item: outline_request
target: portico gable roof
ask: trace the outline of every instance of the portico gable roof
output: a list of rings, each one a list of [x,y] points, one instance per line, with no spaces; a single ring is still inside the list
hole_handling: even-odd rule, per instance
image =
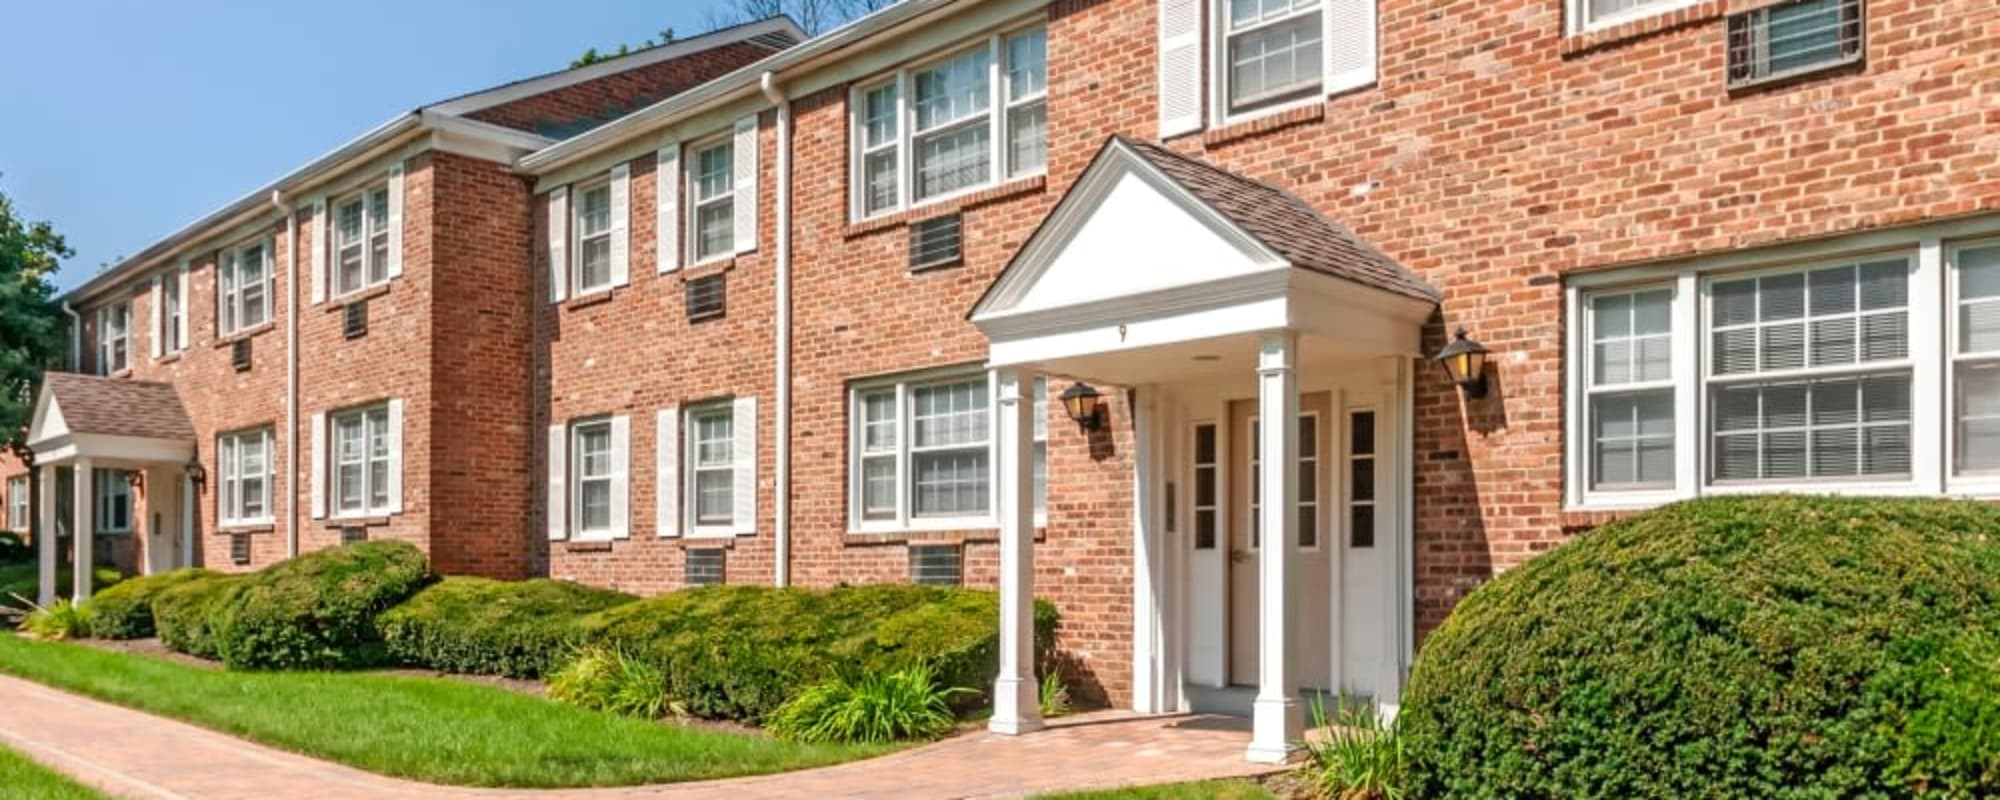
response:
[[[79,456],[99,456],[116,460],[149,461],[173,461],[191,456],[196,434],[178,394],[171,384],[52,372],[45,375],[30,426],[27,443],[42,464]]]

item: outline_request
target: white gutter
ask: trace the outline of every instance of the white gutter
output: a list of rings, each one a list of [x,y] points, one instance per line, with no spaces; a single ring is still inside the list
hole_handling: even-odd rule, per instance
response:
[[[776,231],[774,292],[775,316],[774,326],[775,352],[774,449],[775,453],[774,524],[775,547],[774,584],[781,588],[789,585],[789,532],[791,385],[791,221],[790,193],[792,161],[791,150],[792,111],[789,99],[776,82],[775,73],[766,70],[760,80],[760,90],[777,109],[775,220]]]
[[[291,478],[284,482],[290,494],[286,519],[287,541],[287,558],[299,556],[299,540],[297,504],[297,477],[300,473],[298,458],[298,355],[297,348],[298,326],[298,264],[297,215],[286,207],[282,190],[273,188],[268,200],[285,217],[287,246],[286,293],[286,367],[287,463]]]
[[[69,300],[65,299],[61,302],[60,308],[71,320],[70,326],[71,338],[68,356],[68,365],[71,372],[80,372],[82,367],[81,360],[81,321],[80,316],[73,308]]]

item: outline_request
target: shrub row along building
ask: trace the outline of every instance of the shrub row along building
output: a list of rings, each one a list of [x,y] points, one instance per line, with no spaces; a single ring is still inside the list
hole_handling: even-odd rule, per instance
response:
[[[7,488],[11,526],[89,532],[61,546],[136,569],[249,568],[340,541],[392,537],[418,543],[445,573],[564,578],[647,593],[715,582],[812,586],[903,580],[998,586],[1004,599],[996,730],[1036,728],[1027,596],[1058,603],[1069,679],[1120,707],[1251,714],[1251,757],[1277,759],[1299,731],[1300,690],[1353,691],[1393,707],[1422,636],[1479,582],[1619,513],[1696,495],[1754,490],[1989,495],[2000,489],[2000,163],[2000,6],[1982,0],[907,0],[814,39],[782,20],[748,25],[418,108],[185,228],[69,293],[78,373],[48,379],[31,432],[40,482],[17,466]],[[58,541],[40,536],[51,579]]]

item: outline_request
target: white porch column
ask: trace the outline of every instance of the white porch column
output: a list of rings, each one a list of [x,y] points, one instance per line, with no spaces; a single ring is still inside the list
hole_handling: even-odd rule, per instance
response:
[[[1289,331],[1265,335],[1259,356],[1259,460],[1262,476],[1256,488],[1260,500],[1259,595],[1259,689],[1253,705],[1253,737],[1246,754],[1250,760],[1267,763],[1284,762],[1303,735],[1303,713],[1294,695],[1289,643],[1296,628],[1293,604],[1289,602],[1292,562],[1296,546],[1298,392],[1295,373],[1296,334]]]
[[[75,554],[73,565],[73,589],[72,600],[79,603],[88,600],[92,594],[93,550],[95,525],[94,516],[94,473],[90,459],[78,458],[73,465],[73,534]]]
[[[1033,556],[1034,534],[1032,455],[1034,430],[1032,390],[1033,377],[1020,369],[996,369],[994,377],[998,390],[997,504],[1000,533],[1000,604],[999,671],[993,695],[994,707],[988,730],[1005,735],[1016,735],[1042,729],[1038,687],[1034,671],[1034,598]]]
[[[39,526],[34,534],[39,555],[39,577],[36,604],[45,607],[52,605],[56,597],[58,549],[57,520],[57,467],[52,466],[40,466],[40,503]]]

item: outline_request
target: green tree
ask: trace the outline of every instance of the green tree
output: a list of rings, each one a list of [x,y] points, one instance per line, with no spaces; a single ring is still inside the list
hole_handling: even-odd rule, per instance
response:
[[[74,254],[48,221],[28,222],[20,217],[8,195],[0,191],[0,438],[1,443],[26,458],[25,435],[43,371],[59,363],[63,350],[63,324],[54,300],[55,288],[50,279],[61,260]]]

